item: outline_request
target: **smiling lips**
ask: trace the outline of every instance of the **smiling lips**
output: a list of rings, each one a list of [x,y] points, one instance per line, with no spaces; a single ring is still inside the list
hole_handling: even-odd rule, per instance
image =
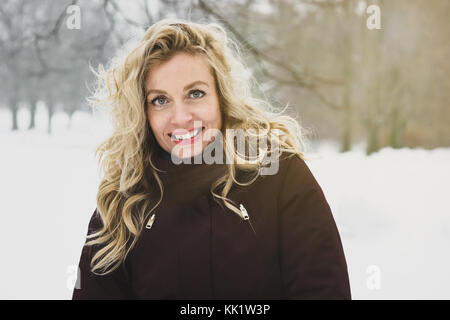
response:
[[[196,139],[196,138],[200,136],[199,134],[204,128],[205,127],[201,127],[196,129],[193,128],[187,131],[189,132],[185,134],[186,130],[176,130],[169,134],[171,138],[171,140],[178,144],[180,143],[187,144],[193,143]],[[177,135],[176,131],[177,132],[179,133]]]

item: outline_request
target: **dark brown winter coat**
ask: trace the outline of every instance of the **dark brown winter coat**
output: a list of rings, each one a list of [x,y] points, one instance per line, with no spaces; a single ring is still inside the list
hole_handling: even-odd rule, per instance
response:
[[[304,161],[295,156],[281,160],[277,175],[260,177],[248,187],[234,187],[228,197],[238,205],[244,205],[250,220],[244,220],[236,214],[215,201],[209,193],[210,183],[226,169],[224,165],[174,165],[168,157],[166,152],[155,158],[156,165],[168,172],[160,174],[164,184],[164,202],[154,211],[155,219],[150,229],[144,228],[139,239],[122,266],[111,274],[103,276],[94,275],[88,270],[93,248],[84,246],[81,254],[79,279],[81,288],[73,291],[73,299],[351,299],[347,266],[339,234],[329,206],[319,185]],[[97,229],[102,225],[95,211],[89,224],[88,234]]]

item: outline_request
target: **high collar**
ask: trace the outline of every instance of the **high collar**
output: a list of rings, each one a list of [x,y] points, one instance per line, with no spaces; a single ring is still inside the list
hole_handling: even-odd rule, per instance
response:
[[[171,172],[180,170],[184,171],[197,170],[202,169],[207,170],[214,167],[225,166],[220,164],[206,164],[203,160],[199,161],[199,158],[193,157],[186,159],[176,158],[175,156],[172,160],[172,155],[165,150],[158,144],[155,149],[154,155],[151,159],[157,169],[164,171]],[[196,161],[201,162],[196,164]]]
[[[177,164],[173,162],[170,154],[164,150],[158,145],[152,157],[152,161],[154,165],[158,170],[158,175],[163,184],[164,190],[164,197],[170,201],[178,203],[192,200],[203,195],[209,194],[211,186],[215,180],[227,173],[227,164],[207,164],[203,162],[197,165],[194,161],[194,157],[190,158],[190,163],[185,163]],[[150,165],[147,169],[147,177],[153,177],[152,169]],[[147,178],[153,180],[153,186],[155,182],[152,178]]]

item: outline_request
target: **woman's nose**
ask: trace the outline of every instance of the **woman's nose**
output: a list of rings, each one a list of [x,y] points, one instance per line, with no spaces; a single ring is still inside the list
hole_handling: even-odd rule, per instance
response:
[[[191,122],[192,118],[193,118],[189,106],[180,102],[175,102],[173,109],[172,107],[171,124],[173,125],[183,127]]]

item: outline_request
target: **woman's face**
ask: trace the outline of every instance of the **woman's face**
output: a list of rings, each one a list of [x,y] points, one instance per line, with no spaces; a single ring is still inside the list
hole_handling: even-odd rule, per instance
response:
[[[192,157],[202,152],[210,141],[205,135],[206,130],[212,129],[221,130],[222,120],[214,78],[210,70],[209,65],[205,57],[201,55],[191,55],[183,52],[176,54],[168,61],[156,66],[150,70],[145,83],[147,107],[147,114],[150,126],[157,141],[162,148],[169,153],[173,152],[178,158]]]

